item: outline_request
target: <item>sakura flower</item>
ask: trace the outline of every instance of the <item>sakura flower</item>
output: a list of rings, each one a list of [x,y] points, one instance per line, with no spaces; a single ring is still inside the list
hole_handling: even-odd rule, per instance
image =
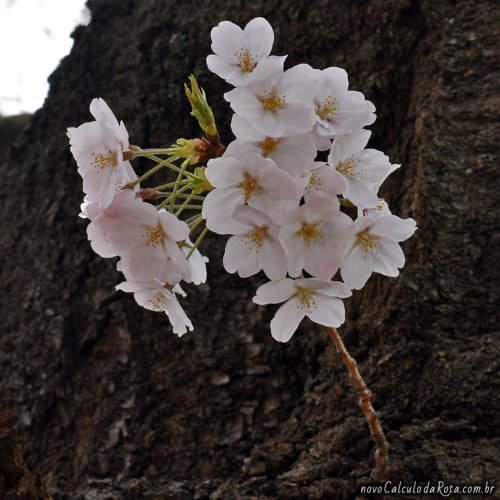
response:
[[[348,79],[346,71],[337,67],[332,67],[321,71],[317,70],[319,74],[319,83],[315,95],[315,106],[317,121],[313,134],[318,150],[326,150],[330,148],[330,139],[346,134],[371,124],[375,121],[375,108],[373,104],[365,99],[362,93],[354,91],[348,91]]]
[[[207,221],[207,227],[215,231],[214,222],[222,221],[229,218],[237,206],[247,204],[268,214],[272,219],[281,217],[283,207],[279,202],[288,200],[298,205],[300,195],[296,183],[292,177],[284,171],[278,168],[273,161],[254,154],[246,154],[241,159],[226,157],[210,160],[205,172],[206,178],[216,188],[207,195],[203,203],[202,215]]]
[[[253,300],[256,304],[274,304],[286,301],[278,310],[270,324],[273,338],[281,342],[287,342],[292,336],[306,315],[314,322],[329,327],[338,327],[345,321],[345,312],[344,305],[341,299],[351,296],[351,290],[341,282],[326,281],[313,278],[299,279],[294,280],[287,278],[281,280],[269,282],[259,287]]]
[[[87,228],[87,234],[91,244],[92,249],[99,255],[104,258],[110,258],[118,255],[118,251],[108,239],[107,235],[114,224],[124,224],[120,219],[120,209],[126,204],[134,204],[139,202],[135,199],[136,193],[129,189],[118,191],[115,195],[111,204],[103,210],[96,210],[98,203],[94,202],[89,203],[85,208],[85,212],[91,221]]]
[[[310,172],[312,165],[317,153],[313,140],[310,134],[303,134],[281,137],[277,136],[273,137],[263,134],[257,130],[245,119],[235,114],[231,124],[232,130],[237,139],[228,145],[224,156],[237,157],[250,153],[256,153],[266,158],[270,158],[276,163],[278,167],[284,170],[297,180],[301,176]]]
[[[159,211],[153,206],[141,200],[136,199],[134,203],[129,203],[120,207],[119,214],[120,223],[112,225],[107,234],[107,239],[122,258],[123,271],[129,281],[148,281],[156,278],[163,283],[168,282],[173,285],[177,280],[172,278],[172,272],[177,269],[180,274],[189,273],[189,267],[185,255],[178,244],[188,239],[189,227],[174,216],[163,209]]]
[[[297,277],[301,274],[303,269],[315,277],[328,280],[332,278],[339,268],[341,264],[346,245],[351,238],[354,230],[353,221],[346,215],[339,211],[338,202],[323,198],[313,198],[300,207],[293,210],[289,213],[281,227],[280,237],[286,251],[288,272],[291,277]]]
[[[358,217],[367,216],[374,218],[380,216],[391,215],[392,213],[387,203],[383,198],[379,198],[376,205],[372,207],[368,208],[358,208]]]
[[[116,286],[117,290],[133,293],[136,301],[139,305],[149,310],[166,313],[173,327],[173,332],[180,337],[187,332],[187,328],[192,332],[193,326],[176,297],[174,291],[179,293],[185,295],[180,287],[174,287],[173,289],[167,285],[165,286],[155,280],[150,281],[125,281]]]
[[[316,122],[313,99],[317,80],[315,70],[306,64],[300,64],[289,69],[285,72],[251,84],[243,88],[237,88],[225,94],[225,98],[230,104],[235,113],[249,121],[253,127],[266,136],[275,137],[307,133],[313,128]]]
[[[240,277],[245,278],[264,270],[269,279],[279,279],[286,276],[286,265],[285,252],[279,240],[278,233],[278,228],[265,213],[248,206],[236,208],[232,218],[241,225],[241,229],[228,240],[223,260],[224,268],[231,273],[237,271]]]
[[[363,129],[338,138],[333,142],[328,159],[329,165],[335,169],[344,177],[347,183],[347,188],[342,194],[361,209],[375,207],[379,200],[377,193],[380,186],[387,176],[401,166],[391,164],[387,156],[381,152],[373,149],[364,149],[372,132]]]
[[[188,268],[188,273],[183,273],[182,278],[185,282],[199,285],[206,282],[207,276],[206,263],[210,260],[206,257],[201,255],[197,248],[192,253],[188,260],[187,257],[193,245],[189,239],[181,246],[181,250],[184,254],[186,256]]]
[[[129,149],[128,134],[123,122],[119,123],[111,110],[103,99],[92,99],[90,110],[96,120],[82,124],[77,128],[68,128],[67,134],[70,140],[71,151],[77,162],[79,172],[83,179],[83,190],[87,195],[89,201],[95,201],[100,209],[105,208],[111,203],[115,192],[129,182],[134,181],[137,177],[129,162],[124,159],[124,153]]]
[[[327,164],[323,162],[315,162],[314,166],[309,177],[309,181],[304,191],[304,198],[307,202],[310,198],[319,197],[323,197],[332,200],[337,200],[337,196],[345,191],[347,187],[347,184],[343,176]]]
[[[269,56],[274,42],[274,33],[272,27],[265,19],[258,17],[250,21],[243,30],[232,22],[226,21],[221,22],[218,26],[212,29],[211,33],[213,54],[207,57],[207,65],[210,70],[234,86],[245,86],[252,82],[268,78],[273,73],[282,69],[285,57]]]
[[[355,232],[346,251],[345,258],[341,268],[341,275],[344,282],[352,289],[362,289],[373,271],[387,276],[394,277],[399,275],[399,268],[404,267],[405,257],[398,243],[409,238],[416,231],[416,222],[412,219],[402,219],[394,215],[380,215],[375,217],[369,216],[359,217],[355,222]]]

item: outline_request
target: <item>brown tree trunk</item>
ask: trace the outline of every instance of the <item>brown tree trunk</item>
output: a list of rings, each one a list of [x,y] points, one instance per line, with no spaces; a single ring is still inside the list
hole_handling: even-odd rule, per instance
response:
[[[498,337],[498,175],[498,70],[495,47],[499,10],[496,1],[328,0],[264,1],[91,0],[92,22],[74,31],[75,47],[51,77],[50,95],[1,168],[0,209],[0,409],[15,409],[20,419],[27,463],[60,498],[79,498],[83,491],[95,498],[214,498],[353,498],[373,467],[373,444],[346,372],[326,332],[306,322],[287,345],[274,342],[268,330],[273,310],[250,302],[261,276],[242,281],[222,270],[223,238],[209,238],[202,247],[210,258],[209,284],[190,288],[186,306],[196,331],[178,340],[164,316],[140,309],[130,296],[112,291],[119,278],[113,262],[94,257],[86,240],[85,222],[77,217],[82,196],[80,179],[70,154],[65,129],[89,120],[88,105],[94,96],[104,97],[129,130],[132,144],[160,146],[197,133],[181,88],[190,73],[196,74],[214,106],[226,143],[231,113],[221,94],[228,88],[206,69],[211,27],[226,18],[242,25],[254,16],[265,16],[276,29],[275,53],[289,53],[287,65],[305,62],[317,67],[342,66],[349,72],[351,89],[362,90],[378,109],[372,145],[384,150],[401,168],[387,184],[385,195],[397,214],[417,220],[419,231],[405,246],[407,264],[399,279],[376,277],[347,303],[348,323],[339,331],[371,390],[390,444],[392,481],[441,480],[456,483],[500,483]]]

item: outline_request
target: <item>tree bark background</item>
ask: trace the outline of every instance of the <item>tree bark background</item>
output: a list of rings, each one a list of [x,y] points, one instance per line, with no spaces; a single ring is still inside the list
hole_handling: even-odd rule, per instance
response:
[[[288,54],[287,66],[306,62],[316,67],[341,66],[349,72],[351,89],[360,90],[378,107],[371,143],[404,167],[391,176],[384,193],[395,213],[416,219],[419,232],[403,246],[408,262],[398,280],[376,276],[346,304],[348,319],[341,332],[373,395],[391,446],[392,481],[441,480],[457,483],[492,482],[500,489],[498,327],[498,153],[498,3],[491,1],[360,0],[356,1],[260,0],[246,1],[90,0],[92,21],[74,32],[75,46],[50,78],[50,95],[1,167],[0,198],[0,408],[18,412],[28,467],[40,474],[58,498],[353,498],[373,467],[373,445],[350,382],[327,334],[306,321],[288,344],[273,342],[268,327],[275,309],[255,305],[250,300],[263,277],[242,280],[222,270],[223,238],[208,238],[202,248],[210,258],[208,284],[189,288],[185,306],[196,330],[180,339],[172,334],[166,317],[140,309],[129,295],[113,292],[119,276],[112,261],[94,257],[86,240],[85,223],[78,216],[82,185],[68,147],[65,129],[91,119],[87,108],[93,96],[103,97],[129,130],[131,142],[148,148],[198,134],[181,87],[190,73],[197,75],[215,109],[226,143],[230,141],[230,109],[221,96],[229,87],[206,69],[211,27],[226,19],[242,25],[255,16],[265,16],[276,30],[275,54]]]

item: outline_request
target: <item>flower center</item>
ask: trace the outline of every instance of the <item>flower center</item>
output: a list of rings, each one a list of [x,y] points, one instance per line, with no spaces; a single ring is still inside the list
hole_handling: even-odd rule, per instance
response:
[[[327,96],[320,105],[317,106],[316,110],[316,114],[322,119],[326,119],[330,118],[338,113],[338,103],[337,99],[330,96]]]
[[[157,226],[148,226],[144,236],[146,240],[146,245],[152,249],[154,249],[166,238],[166,234],[162,227],[160,223],[158,223]]]
[[[277,149],[279,143],[279,139],[270,137],[265,137],[265,139],[259,143],[259,145],[262,151],[262,156],[265,157],[269,156],[272,153]]]
[[[251,55],[248,49],[241,49],[235,53],[235,57],[239,60],[239,64],[242,71],[244,73],[252,72],[256,65],[256,57]]]
[[[316,244],[319,242],[323,242],[323,231],[317,227],[319,224],[310,224],[304,223],[299,231],[307,247],[312,244]]]
[[[109,152],[109,154],[92,153],[92,159],[91,164],[93,167],[103,171],[105,168],[110,167],[114,168],[118,165],[118,161],[116,155]]]
[[[270,92],[265,92],[262,101],[264,110],[274,113],[278,110],[284,108],[285,102],[285,98],[279,94],[274,91]]]
[[[160,292],[157,292],[152,298],[148,300],[148,304],[151,306],[154,311],[161,311],[165,310],[165,308],[167,301],[165,295]]]
[[[309,312],[311,312],[312,308],[318,307],[315,304],[312,289],[303,287],[296,286],[296,292],[295,296],[297,297],[298,303],[300,308]]]
[[[317,191],[321,188],[322,184],[322,180],[321,179],[317,173],[313,171],[310,178],[309,182],[305,189],[306,194],[311,194],[312,189],[313,190]]]
[[[244,179],[239,186],[242,188],[245,199],[246,204],[252,195],[257,195],[260,193],[261,189],[256,179],[249,174],[248,172],[244,172]]]
[[[267,234],[267,226],[260,226],[262,227],[257,227],[251,232],[247,235],[247,237],[252,246],[257,246],[259,250],[263,245],[265,238],[266,240]]]
[[[367,229],[357,234],[357,244],[361,245],[365,254],[369,252],[371,253],[375,253],[377,248],[381,246],[379,242],[379,237],[368,232],[368,229]]]
[[[348,176],[354,177],[360,173],[355,171],[356,160],[351,156],[351,157],[338,165],[337,164],[336,170],[343,175]]]

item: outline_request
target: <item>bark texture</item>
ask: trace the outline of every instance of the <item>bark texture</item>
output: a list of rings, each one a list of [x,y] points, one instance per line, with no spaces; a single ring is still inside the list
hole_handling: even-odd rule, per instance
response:
[[[112,262],[94,257],[86,240],[85,223],[77,218],[82,186],[69,152],[65,129],[91,119],[87,107],[93,97],[102,96],[128,128],[132,143],[156,147],[197,133],[181,88],[189,73],[196,73],[213,104],[227,143],[231,112],[220,96],[228,88],[205,68],[210,28],[226,18],[243,25],[254,16],[266,16],[277,32],[274,54],[289,53],[288,66],[305,61],[319,68],[336,65],[348,70],[351,88],[363,91],[377,106],[378,116],[371,145],[384,150],[401,168],[387,183],[385,194],[396,214],[416,219],[420,231],[404,246],[408,263],[399,279],[376,277],[347,304],[348,322],[340,331],[372,392],[389,441],[393,481],[438,480],[460,483],[500,482],[499,438],[498,235],[498,80],[498,5],[495,1],[367,0],[256,0],[250,1],[92,0],[90,25],[74,31],[75,47],[50,78],[50,95],[1,167],[0,209],[0,409],[14,409],[19,415],[28,467],[40,474],[57,498],[77,499],[194,498],[228,499],[237,498],[353,498],[373,467],[373,444],[346,373],[326,332],[306,322],[287,345],[272,341],[268,325],[274,309],[254,305],[250,299],[263,278],[241,280],[222,271],[223,239],[208,239],[203,248],[211,259],[208,285],[190,289],[186,307],[197,330],[179,340],[173,335],[165,317],[138,308],[131,297],[112,291],[119,278]]]

